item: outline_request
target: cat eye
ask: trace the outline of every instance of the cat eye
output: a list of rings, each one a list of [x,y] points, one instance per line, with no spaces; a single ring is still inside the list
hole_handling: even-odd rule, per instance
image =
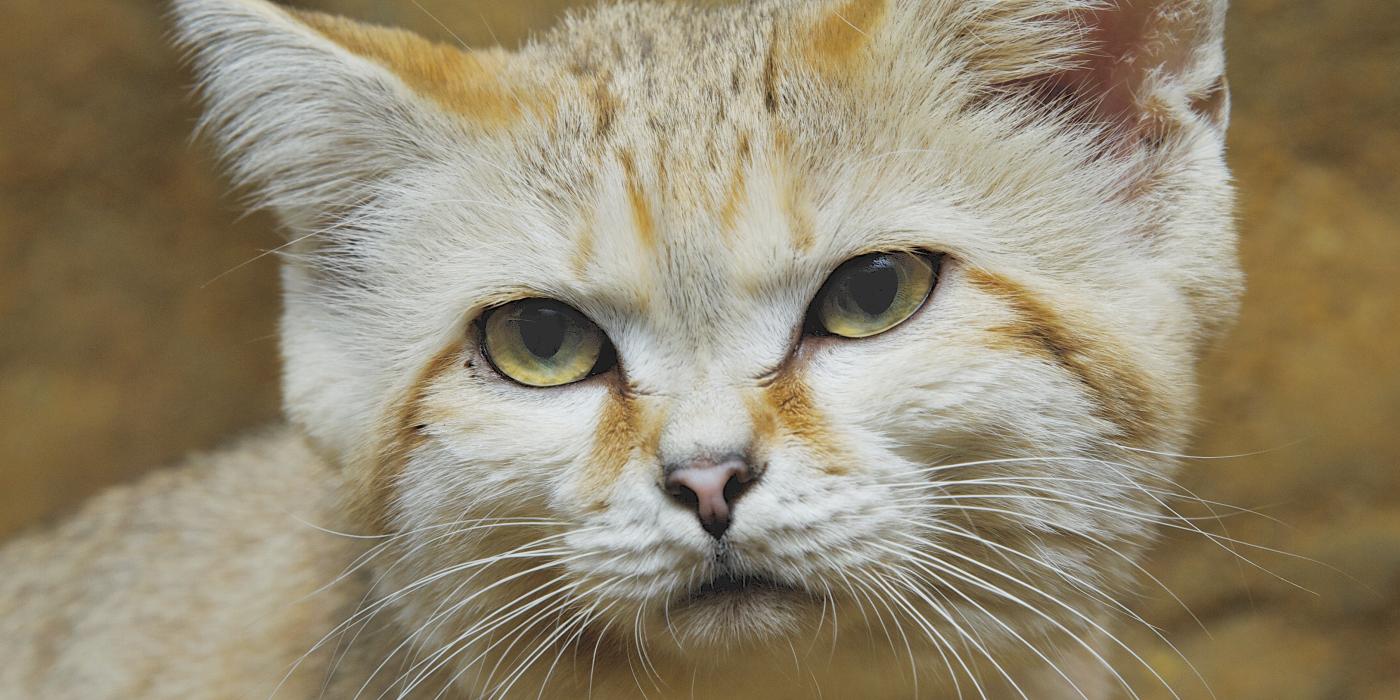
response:
[[[573,383],[607,370],[615,363],[615,355],[607,338],[600,328],[581,313],[568,305],[551,299],[531,298],[508,303],[489,311],[484,319],[482,347],[490,363],[503,375],[521,384],[536,387],[552,387]]]
[[[911,252],[876,252],[855,257],[839,266],[830,276],[815,300],[811,321],[817,331],[848,338],[865,338],[885,332],[907,320],[924,304],[934,287],[937,276],[937,259],[930,255]]]

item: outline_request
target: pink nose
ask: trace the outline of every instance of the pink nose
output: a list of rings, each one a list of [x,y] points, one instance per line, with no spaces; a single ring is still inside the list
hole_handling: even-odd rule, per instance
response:
[[[695,459],[683,465],[666,468],[665,490],[677,501],[694,509],[703,528],[715,539],[721,538],[729,526],[734,503],[753,480],[748,464],[744,459],[737,457],[729,457],[717,462],[710,459]]]

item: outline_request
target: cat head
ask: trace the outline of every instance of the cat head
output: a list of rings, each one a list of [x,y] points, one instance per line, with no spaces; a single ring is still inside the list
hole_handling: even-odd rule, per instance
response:
[[[1239,289],[1224,145],[1223,2],[813,0],[695,9],[671,5],[616,5],[573,18],[517,51],[460,49],[396,31],[250,0],[175,0],[175,17],[208,101],[205,127],[221,145],[232,173],[285,221],[284,389],[289,418],[345,473],[358,519],[404,543],[406,582],[458,567],[401,597],[413,625],[447,611],[425,635],[427,646],[470,643],[523,599],[563,613],[563,641],[648,638],[656,658],[693,659],[704,650],[758,648],[835,623],[859,629],[858,605],[923,620],[928,647],[959,639],[958,619],[990,639],[1081,624],[1046,605],[1052,625],[993,592],[1010,560],[1039,592],[1065,599],[1117,582],[1148,533],[1173,453],[1189,428],[1195,358],[1231,316]]]

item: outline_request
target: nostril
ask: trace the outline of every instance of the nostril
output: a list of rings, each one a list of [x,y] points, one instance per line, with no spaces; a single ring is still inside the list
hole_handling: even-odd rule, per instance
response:
[[[733,504],[751,485],[753,478],[744,460],[736,457],[717,462],[707,459],[699,459],[678,467],[666,468],[665,489],[674,500],[695,512],[703,528],[716,539],[720,538],[728,528],[732,517]]]
[[[723,497],[726,502],[732,504],[747,488],[750,480],[744,475],[736,473],[729,477],[723,488]]]
[[[668,485],[667,492],[682,504],[693,510],[698,506],[699,501],[699,497],[691,488],[680,483],[672,483],[668,481]]]

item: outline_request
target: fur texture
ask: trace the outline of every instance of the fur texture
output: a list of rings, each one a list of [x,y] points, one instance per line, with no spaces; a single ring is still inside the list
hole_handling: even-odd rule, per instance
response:
[[[1224,2],[1174,0],[1118,6],[1076,0],[957,2],[937,0],[782,1],[706,10],[667,5],[616,5],[577,17],[516,53],[462,51],[401,33],[248,0],[175,0],[174,20],[203,80],[208,122],[235,175],[287,222],[284,392],[291,429],[99,500],[67,525],[8,545],[0,601],[6,640],[26,650],[0,662],[0,691],[47,697],[244,697],[277,691],[279,697],[374,695],[784,697],[1099,697],[1124,690],[1114,664],[1143,663],[1112,634],[1132,614],[1119,602],[1155,526],[1167,524],[1172,460],[1189,430],[1197,352],[1231,317],[1239,289],[1222,137],[1228,111],[1221,40]],[[491,306],[530,295],[562,299],[595,320],[618,350],[618,369],[563,388],[525,388],[500,377],[481,355],[475,319]],[[896,330],[865,340],[800,337],[807,306],[833,268],[859,253],[919,249],[947,254],[939,283],[927,305]],[[663,464],[737,452],[763,468],[718,544],[660,486]],[[695,596],[704,582],[728,577],[766,582],[742,593]],[[145,622],[167,614],[187,631]],[[358,534],[337,538],[306,523]]]

